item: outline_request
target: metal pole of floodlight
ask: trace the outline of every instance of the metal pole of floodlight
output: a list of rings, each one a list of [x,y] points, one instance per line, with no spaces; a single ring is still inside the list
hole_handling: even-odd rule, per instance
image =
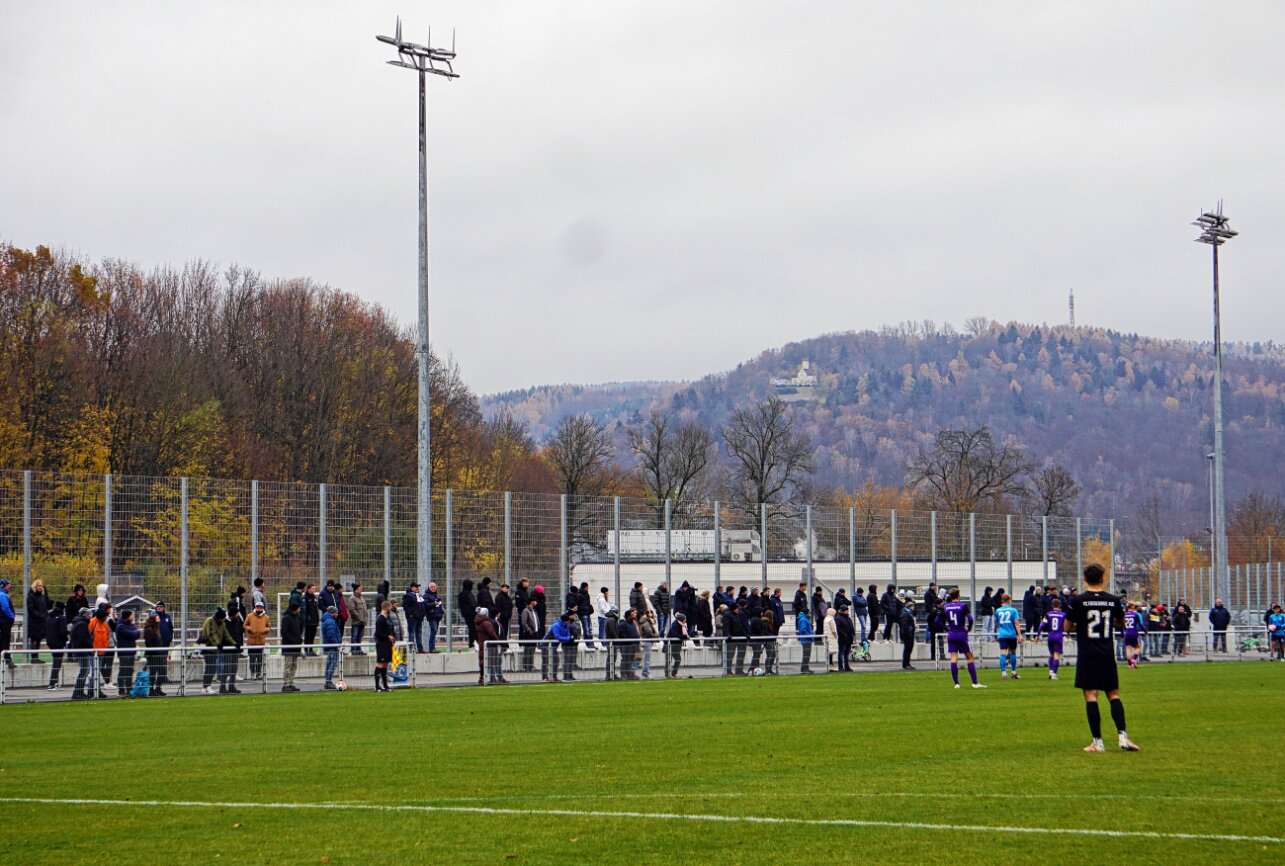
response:
[[[1191,224],[1202,232],[1196,241],[1210,245],[1212,250],[1214,344],[1215,377],[1214,382],[1214,440],[1213,445],[1215,513],[1214,518],[1214,586],[1230,606],[1230,587],[1227,563],[1226,512],[1225,506],[1222,392],[1222,347],[1220,314],[1219,247],[1239,233],[1229,228],[1229,218],[1223,215],[1221,200],[1216,211],[1203,213]]]
[[[460,77],[453,72],[452,63],[456,55],[454,33],[450,50],[431,47],[431,30],[426,44],[422,45],[402,40],[401,18],[397,17],[394,37],[378,35],[378,41],[395,46],[399,59],[387,61],[392,65],[417,71],[419,81],[419,175],[418,328],[416,350],[418,364],[417,503],[416,578],[423,587],[431,580],[431,496],[429,354],[428,231],[427,200],[426,118],[426,75],[431,74],[450,79]]]

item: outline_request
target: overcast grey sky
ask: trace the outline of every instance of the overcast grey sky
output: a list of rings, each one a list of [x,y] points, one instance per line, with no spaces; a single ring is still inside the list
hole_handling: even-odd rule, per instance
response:
[[[1063,322],[1068,288],[1075,287],[1078,321],[1159,336],[1207,339],[1211,329],[1208,252],[1187,223],[1221,196],[1240,236],[1224,252],[1224,337],[1281,340],[1285,309],[1279,276],[1285,263],[1285,6],[1276,3],[784,2],[222,2],[214,3],[5,3],[0,9],[0,238],[153,264],[199,258],[251,266],[272,277],[308,276],[386,305],[409,324],[416,314],[415,75],[383,64],[392,51],[374,40],[402,14],[408,38],[458,36],[460,81],[430,81],[430,206],[433,344],[457,358],[469,383],[482,392],[553,382],[700,377],[793,339],[914,319]]]

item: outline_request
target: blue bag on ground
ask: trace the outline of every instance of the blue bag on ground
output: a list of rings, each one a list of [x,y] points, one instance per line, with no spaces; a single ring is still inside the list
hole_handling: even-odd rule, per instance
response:
[[[148,697],[151,688],[150,673],[145,669],[140,669],[135,676],[134,681],[129,693],[131,697]]]

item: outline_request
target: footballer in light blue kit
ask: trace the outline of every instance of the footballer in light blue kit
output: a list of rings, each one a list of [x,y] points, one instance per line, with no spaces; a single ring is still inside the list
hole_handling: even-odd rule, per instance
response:
[[[983,689],[987,687],[979,683],[974,658],[968,640],[968,635],[974,623],[974,619],[966,603],[960,601],[960,592],[958,588],[952,588],[948,595],[948,602],[943,606],[940,616],[947,632],[947,644],[950,655],[950,667],[954,688],[960,688],[958,658],[960,652],[965,655],[967,662],[967,669],[972,681],[972,688]]]
[[[1267,618],[1267,624],[1270,641],[1271,656],[1279,660],[1285,660],[1285,613],[1279,603],[1274,603]]]
[[[1017,644],[1022,638],[1022,631],[1019,613],[1011,604],[1011,596],[1006,592],[1002,597],[1002,605],[995,610],[994,616],[1000,653],[1001,679],[1009,679],[1009,669],[1011,669],[1011,679],[1020,679],[1017,670]]]
[[[1062,603],[1060,599],[1053,599],[1052,608],[1045,616],[1041,624],[1041,632],[1047,635],[1049,657],[1048,664],[1050,680],[1057,680],[1060,662],[1063,652],[1064,638],[1066,630],[1066,614],[1062,609]]]

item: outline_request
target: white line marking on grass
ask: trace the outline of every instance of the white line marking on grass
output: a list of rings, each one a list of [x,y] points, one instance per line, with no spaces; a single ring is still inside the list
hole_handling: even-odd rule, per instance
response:
[[[626,811],[551,809],[327,802],[308,803],[135,800],[116,799],[0,797],[2,804],[76,805],[137,807],[349,811],[429,813],[447,813],[625,819],[780,825],[936,830],[951,832],[965,832],[1223,842],[1243,842],[1261,844],[1285,844],[1285,837],[1147,831],[950,824],[922,822],[849,819],[814,819],[767,816],[747,816]]]
[[[975,799],[1023,800],[1126,800],[1131,802],[1139,800],[1161,802],[1228,803],[1231,796],[1140,794],[1082,794],[979,792],[968,792],[967,797]],[[622,799],[681,798],[686,799],[717,798],[762,798],[762,793],[738,791],[701,792],[697,791],[651,792],[628,793],[613,791],[611,796]],[[410,801],[416,803],[456,803],[525,800],[575,800],[576,794],[521,794],[510,792],[501,795],[435,798]],[[828,793],[826,796],[856,798],[867,800],[909,798],[957,800],[961,797],[959,793],[939,792],[879,792],[869,793],[845,791]],[[1285,805],[1285,798],[1235,797],[1235,804]]]

